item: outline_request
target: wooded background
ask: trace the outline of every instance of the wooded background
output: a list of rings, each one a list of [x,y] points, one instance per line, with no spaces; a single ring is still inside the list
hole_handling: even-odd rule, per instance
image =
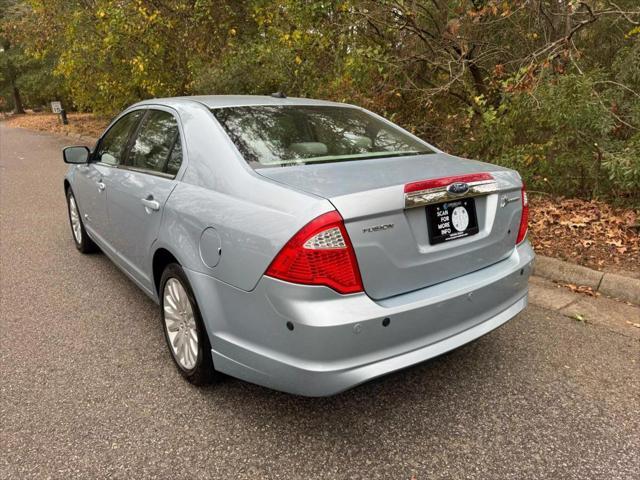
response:
[[[606,199],[636,207],[640,205],[640,0],[174,0],[0,0],[0,109],[8,111],[45,105],[52,100],[62,100],[67,109],[111,115],[137,100],[152,97],[198,94],[268,94],[281,89],[290,96],[316,97],[358,104],[381,114],[450,153],[517,168],[527,180],[530,189],[568,196]]]

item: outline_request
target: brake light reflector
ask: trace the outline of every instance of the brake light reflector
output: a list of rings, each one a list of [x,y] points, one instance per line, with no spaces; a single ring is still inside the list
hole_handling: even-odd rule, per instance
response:
[[[341,215],[336,211],[331,211],[320,216],[310,222],[291,238],[274,259],[266,272],[267,276],[290,282],[311,285],[325,285],[342,294],[356,293],[363,291],[362,282],[354,250],[344,225]]]
[[[528,221],[529,211],[528,198],[525,185],[523,180],[523,185],[521,190],[522,206],[522,210],[520,224],[518,233],[516,241],[516,244],[520,244],[524,240],[528,230]]]

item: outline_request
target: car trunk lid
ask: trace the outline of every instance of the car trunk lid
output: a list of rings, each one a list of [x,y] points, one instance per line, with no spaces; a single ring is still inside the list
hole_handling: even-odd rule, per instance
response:
[[[354,247],[366,294],[375,299],[382,299],[439,283],[488,266],[507,257],[514,247],[519,225],[521,209],[520,192],[521,182],[517,173],[494,165],[453,157],[443,153],[416,156],[286,167],[257,169],[257,173],[285,185],[328,199],[342,216]],[[478,232],[472,235],[438,243],[429,238],[429,231],[434,229],[434,223],[427,220],[427,204],[455,201],[460,198],[472,198],[477,219]],[[465,180],[471,190],[457,195],[448,194],[446,187],[460,179]]]

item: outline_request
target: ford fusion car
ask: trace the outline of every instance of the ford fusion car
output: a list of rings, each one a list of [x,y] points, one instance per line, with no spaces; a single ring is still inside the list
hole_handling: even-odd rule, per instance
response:
[[[368,380],[419,363],[465,344],[504,324],[525,308],[534,253],[527,239],[528,199],[519,173],[498,166],[450,156],[381,117],[354,105],[279,96],[210,96],[156,99],[137,103],[118,115],[91,151],[85,147],[67,147],[62,154],[70,166],[64,182],[73,241],[82,254],[99,249],[160,306],[166,343],[179,371],[194,384],[208,383],[219,372],[278,390],[308,396],[332,395]]]

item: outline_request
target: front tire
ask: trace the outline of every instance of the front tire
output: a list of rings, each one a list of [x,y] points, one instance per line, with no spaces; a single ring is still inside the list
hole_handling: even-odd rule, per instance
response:
[[[197,385],[203,385],[211,383],[215,378],[209,338],[203,323],[198,306],[189,282],[182,268],[177,264],[173,263],[166,267],[161,278],[160,289],[160,301],[163,329],[168,348],[179,371],[190,383]]]
[[[84,254],[92,253],[98,250],[97,246],[87,234],[83,224],[79,209],[74,195],[70,188],[69,188],[66,193],[69,219],[71,228],[72,236],[75,245],[78,250]]]

